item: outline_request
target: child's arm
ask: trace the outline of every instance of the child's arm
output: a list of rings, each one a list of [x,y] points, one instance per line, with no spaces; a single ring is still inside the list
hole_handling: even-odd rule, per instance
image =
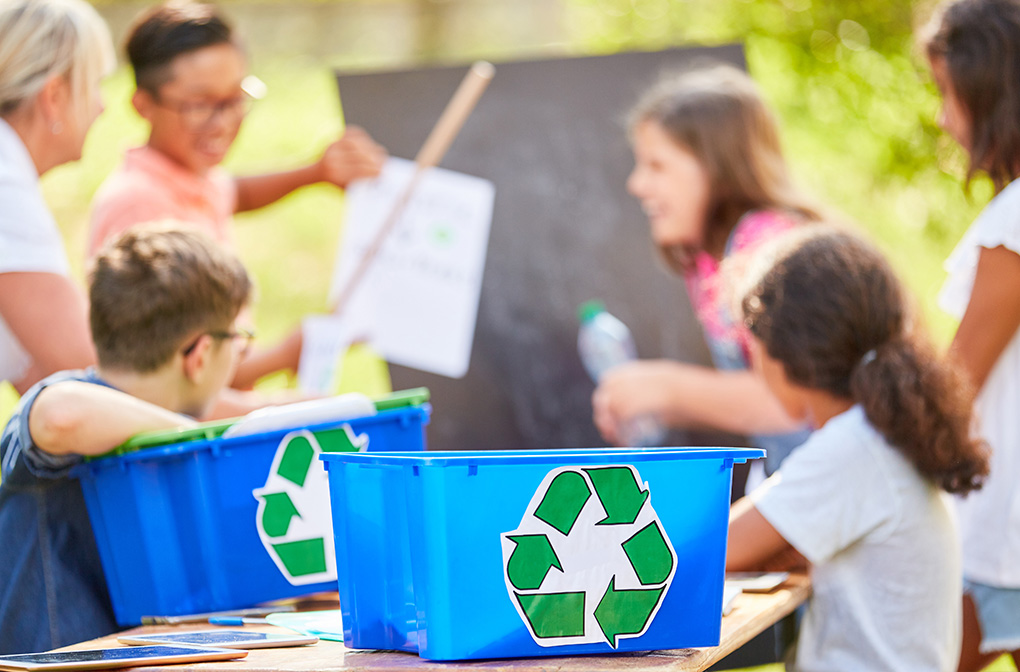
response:
[[[998,359],[1020,326],[1020,255],[1005,247],[1000,246],[992,249],[981,248],[973,289],[967,308],[952,343],[951,351],[968,374],[976,390],[980,390]]]
[[[230,387],[242,390],[248,390],[254,387],[257,381],[264,376],[279,371],[288,371],[297,372],[299,367],[303,336],[302,329],[299,324],[284,340],[269,348],[255,350],[239,363]]]
[[[723,371],[667,360],[644,360],[623,365],[608,372],[593,395],[594,418],[598,429],[608,441],[617,441],[621,425],[633,418],[645,415],[655,415],[669,427],[707,428],[740,434],[782,433],[799,429],[798,424],[787,416],[781,405],[770,392],[761,378],[748,371]]]
[[[743,571],[772,569],[769,562],[780,556],[788,556],[792,553],[796,553],[793,548],[757,510],[749,498],[745,497],[735,503],[731,509],[729,524],[726,564],[726,571]]]
[[[40,379],[57,371],[84,368],[94,363],[96,358],[89,331],[87,302],[81,290],[68,278],[54,273],[32,272],[0,273],[0,315],[32,359],[32,364],[21,380],[13,381],[18,393],[23,393]]]
[[[323,395],[309,394],[293,389],[283,389],[269,393],[243,390],[231,388],[226,388],[221,391],[209,413],[201,418],[202,421],[236,418],[269,406],[276,406],[322,398]]]
[[[76,381],[67,381],[51,385],[40,392],[29,412],[29,429],[33,442],[39,449],[54,455],[74,454],[95,455],[105,453],[138,433],[195,424],[193,420],[114,389],[91,383]]]
[[[275,202],[298,188],[320,182],[329,182],[344,189],[354,179],[374,177],[378,175],[387,156],[385,150],[371,139],[368,133],[357,127],[348,127],[341,138],[328,147],[318,161],[305,167],[290,171],[263,175],[236,178],[237,194],[236,212],[243,212],[260,208]]]

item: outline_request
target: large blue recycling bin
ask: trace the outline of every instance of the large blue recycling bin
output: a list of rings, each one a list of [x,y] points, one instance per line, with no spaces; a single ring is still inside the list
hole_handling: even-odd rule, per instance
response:
[[[570,655],[717,645],[719,639],[732,464],[764,456],[762,450],[729,448],[658,448],[472,452],[321,454],[328,471],[344,637],[347,647],[405,650],[433,660]]]

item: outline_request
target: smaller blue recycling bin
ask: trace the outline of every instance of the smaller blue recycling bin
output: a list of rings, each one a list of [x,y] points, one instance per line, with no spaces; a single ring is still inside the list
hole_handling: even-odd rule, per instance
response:
[[[321,454],[328,473],[344,639],[348,648],[393,649],[418,653],[424,659],[441,660],[567,655],[667,649],[717,645],[719,640],[732,464],[764,456],[763,450],[731,448],[654,448],[362,454]]]
[[[315,511],[325,511],[328,527],[328,490],[323,481],[319,497],[309,484],[324,477],[314,454],[319,451],[352,450],[349,437],[368,436],[367,451],[423,451],[431,407],[425,403],[394,407],[381,403],[376,415],[227,438],[218,435],[228,426],[218,423],[211,434],[85,462],[77,468],[118,624],[125,626],[138,625],[144,615],[163,616],[211,612],[251,606],[258,603],[335,589],[331,535],[294,540],[295,533]]]

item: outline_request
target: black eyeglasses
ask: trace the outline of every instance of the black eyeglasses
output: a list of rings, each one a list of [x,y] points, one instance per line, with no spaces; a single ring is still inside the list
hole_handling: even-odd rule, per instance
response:
[[[230,339],[246,339],[240,354],[243,357],[249,353],[256,335],[255,331],[250,329],[239,328],[235,331],[215,331],[205,332],[197,336],[194,341],[183,350],[183,355],[187,356],[196,348],[198,343],[202,336],[210,336],[211,338],[223,340]]]
[[[238,95],[217,101],[175,101],[166,99],[161,96],[153,96],[157,105],[174,111],[179,115],[184,125],[191,129],[199,129],[211,123],[213,119],[222,114],[227,114],[236,121],[243,119],[251,109],[254,99],[247,92],[243,92]]]

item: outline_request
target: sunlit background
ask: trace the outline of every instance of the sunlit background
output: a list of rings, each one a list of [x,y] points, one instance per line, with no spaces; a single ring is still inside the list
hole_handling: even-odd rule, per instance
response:
[[[930,13],[931,3],[890,0],[350,0],[289,2],[220,2],[246,40],[253,72],[267,82],[270,91],[249,117],[226,165],[238,173],[291,167],[313,159],[343,126],[331,68],[372,70],[423,65],[599,54],[697,44],[744,43],[750,70],[781,119],[786,153],[802,186],[861,225],[877,239],[916,294],[937,340],[945,346],[956,326],[934,306],[943,275],[941,263],[992,192],[986,181],[975,182],[969,198],[963,190],[964,157],[935,126],[939,101],[914,35]],[[239,217],[236,233],[240,251],[259,283],[258,328],[268,341],[280,337],[306,313],[323,310],[342,220],[342,194],[329,186],[306,189],[261,212]],[[144,142],[145,128],[128,105],[132,81],[123,66],[106,84],[107,111],[92,130],[82,162],[55,170],[44,179],[46,193],[66,237],[76,273],[81,277],[89,202],[97,186],[117,164],[124,149]],[[95,1],[109,22],[120,49],[127,24],[148,2]],[[360,380],[374,380],[370,363],[352,366]],[[392,115],[415,115],[414,99]],[[995,669],[1015,669],[1003,659]]]
[[[242,173],[292,166],[311,159],[342,126],[331,68],[376,70],[427,64],[598,54],[695,44],[744,43],[751,71],[780,116],[788,157],[802,186],[872,231],[919,297],[938,339],[945,343],[955,326],[935,308],[934,298],[943,277],[940,264],[991,192],[986,183],[975,183],[970,201],[962,190],[963,157],[934,124],[939,99],[914,41],[915,26],[928,16],[927,4],[885,0],[688,0],[345,0],[310,2],[221,2],[222,8],[244,35],[255,73],[267,82],[270,94],[252,112],[227,162],[230,169]],[[335,189],[316,186],[256,214],[239,217],[237,233],[241,253],[260,280],[259,327],[268,338],[280,335],[304,313],[323,308],[342,216],[342,195]],[[98,184],[116,165],[123,150],[144,140],[144,127],[129,107],[130,77],[123,67],[106,85],[107,113],[96,123],[81,163],[56,170],[44,182],[76,263],[82,259],[89,200]],[[126,25],[148,2],[96,2],[121,46]],[[415,114],[413,99],[394,115]]]

